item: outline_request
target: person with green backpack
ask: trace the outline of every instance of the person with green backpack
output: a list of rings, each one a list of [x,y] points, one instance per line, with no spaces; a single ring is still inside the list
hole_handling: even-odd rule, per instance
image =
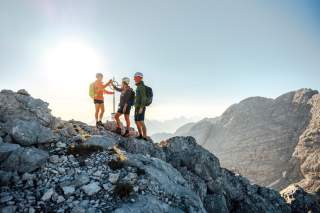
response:
[[[141,72],[137,72],[134,76],[134,80],[137,87],[136,89],[135,104],[135,111],[134,118],[139,134],[138,139],[142,139],[148,141],[147,133],[147,129],[144,121],[145,119],[145,114],[147,105],[148,107],[152,102],[153,98],[153,94],[152,89],[144,84],[143,79],[143,75]]]
[[[89,96],[92,98],[95,105],[95,114],[96,126],[98,127],[103,126],[102,120],[105,109],[104,102],[104,94],[113,94],[113,92],[107,91],[108,90],[104,89],[112,84],[112,80],[109,80],[109,82],[105,84],[103,84],[103,74],[101,73],[97,73],[96,76],[96,81],[90,84],[89,89]]]

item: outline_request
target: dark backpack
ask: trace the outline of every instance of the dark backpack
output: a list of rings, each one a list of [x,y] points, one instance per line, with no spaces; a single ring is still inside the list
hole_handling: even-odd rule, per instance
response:
[[[153,98],[153,91],[151,87],[145,86],[146,95],[147,99],[146,102],[146,106],[150,106],[152,104]]]
[[[128,101],[128,105],[131,106],[133,106],[135,102],[135,92],[130,88],[129,92],[130,90],[130,97]]]

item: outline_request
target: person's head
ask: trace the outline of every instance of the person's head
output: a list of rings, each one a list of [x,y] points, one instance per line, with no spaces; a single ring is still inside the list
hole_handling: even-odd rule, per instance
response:
[[[140,72],[136,72],[134,76],[134,80],[136,84],[140,83],[143,79],[143,74]]]
[[[103,74],[101,73],[97,73],[96,75],[96,79],[100,81],[102,81],[103,78]]]
[[[128,77],[124,77],[122,80],[122,86],[127,87],[128,87],[130,83],[130,79]]]

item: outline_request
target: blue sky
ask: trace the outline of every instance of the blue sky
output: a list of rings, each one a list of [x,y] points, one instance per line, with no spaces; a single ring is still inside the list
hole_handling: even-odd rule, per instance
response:
[[[137,70],[145,73],[145,82],[153,87],[155,94],[155,102],[149,112],[150,118],[162,120],[181,116],[192,117],[212,117],[220,114],[231,104],[249,96],[260,96],[275,97],[285,92],[305,87],[319,90],[320,80],[320,1],[289,1],[263,0],[259,1],[169,0],[113,0],[90,1],[80,0],[69,1],[55,0],[2,0],[0,4],[0,82],[1,88],[17,89],[25,88],[34,95],[48,101],[55,114],[60,115],[64,118],[74,118],[89,121],[92,106],[87,93],[88,84],[94,80],[94,73],[98,71],[105,73],[107,79],[114,75],[118,80],[125,75],[131,77]],[[77,70],[84,62],[85,54],[80,58],[73,58],[79,63],[66,69],[62,65],[57,67],[61,70],[44,69],[42,65],[45,55],[52,57],[51,51],[62,42],[71,42],[75,40],[81,43],[79,51],[89,50],[102,61],[101,66],[84,66],[88,69]],[[51,61],[58,61],[54,57]]]

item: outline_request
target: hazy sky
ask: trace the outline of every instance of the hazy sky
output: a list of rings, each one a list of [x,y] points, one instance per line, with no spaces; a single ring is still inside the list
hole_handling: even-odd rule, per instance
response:
[[[243,1],[203,0],[104,0],[98,1],[90,0],[0,0],[0,89],[6,88],[14,90],[25,88],[34,96],[48,101],[55,114],[66,119],[73,118],[88,121],[92,120],[93,105],[88,95],[88,86],[93,81],[96,72],[104,72],[107,79],[115,76],[118,80],[125,75],[131,77],[137,71],[144,72],[146,84],[153,87],[155,95],[154,103],[148,112],[149,118],[162,120],[180,116],[193,117],[212,117],[220,114],[231,104],[249,96],[261,96],[274,97],[288,91],[304,87],[320,89],[320,1],[248,0]],[[111,97],[106,99],[108,115],[111,109]]]

